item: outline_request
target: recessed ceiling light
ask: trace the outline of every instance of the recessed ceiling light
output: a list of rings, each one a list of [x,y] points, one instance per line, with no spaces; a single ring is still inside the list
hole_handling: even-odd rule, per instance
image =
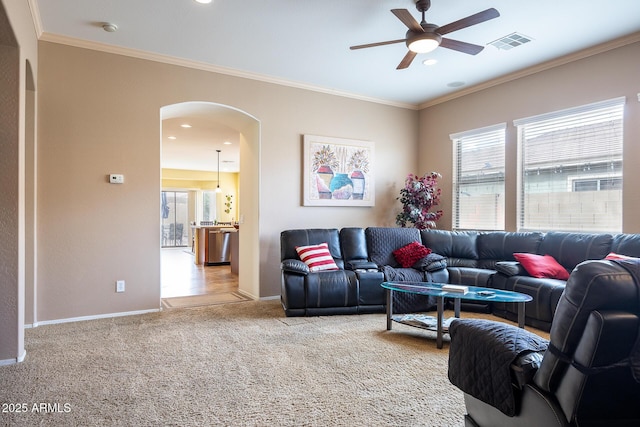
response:
[[[423,61],[423,63],[425,66],[429,66],[434,65],[438,62],[437,59],[427,59]]]
[[[232,143],[228,141],[226,141],[225,140],[224,145],[232,145]]]
[[[188,124],[181,124],[180,126],[184,128],[191,128],[192,126]]]
[[[168,136],[168,139],[174,140],[177,139],[176,136]]]
[[[104,23],[102,26],[103,30],[107,32],[116,32],[118,28],[116,24],[110,23]]]
[[[208,4],[212,2],[214,0],[194,0],[198,3],[204,4]]]

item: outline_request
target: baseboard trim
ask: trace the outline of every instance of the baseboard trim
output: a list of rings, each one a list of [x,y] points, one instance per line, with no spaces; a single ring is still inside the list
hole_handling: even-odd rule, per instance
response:
[[[239,288],[236,292],[241,295],[251,300],[255,300],[259,299],[258,297],[250,293],[240,289]]]
[[[20,356],[16,358],[1,360],[0,361],[0,366],[7,366],[23,362],[26,356],[26,350],[24,350]]]
[[[54,320],[40,321],[31,326],[36,327],[46,325],[58,324],[74,322],[92,320],[96,320],[100,319],[122,317],[127,316],[144,314],[158,312],[161,310],[159,308],[157,309],[142,310],[126,312],[111,313],[98,315],[84,316],[71,318],[57,319]]]

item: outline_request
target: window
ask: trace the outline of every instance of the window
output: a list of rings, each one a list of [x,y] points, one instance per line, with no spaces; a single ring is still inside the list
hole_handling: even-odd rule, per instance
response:
[[[505,208],[504,196],[505,192],[505,135],[506,123],[498,125],[450,135],[454,145],[453,186],[453,229],[503,230],[505,222],[504,218]]]
[[[162,235],[162,241],[161,243],[163,247],[176,246],[186,246],[188,243],[188,237],[189,230],[188,226],[189,218],[188,192],[184,191],[161,191]]]
[[[216,216],[217,209],[216,207],[217,193],[214,191],[202,191],[202,214],[201,221],[211,222],[217,219]]]
[[[625,97],[514,121],[518,129],[520,168],[518,224],[520,230],[560,230],[565,231],[622,232],[622,205],[623,117]]]
[[[577,179],[573,180],[572,185],[572,191],[576,192],[583,191],[595,191],[620,190],[622,189],[622,178],[594,178],[592,179]]]

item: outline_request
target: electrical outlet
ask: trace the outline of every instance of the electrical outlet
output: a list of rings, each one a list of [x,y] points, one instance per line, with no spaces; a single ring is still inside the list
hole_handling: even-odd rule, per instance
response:
[[[125,281],[123,280],[117,280],[116,283],[116,292],[124,292],[125,290]]]

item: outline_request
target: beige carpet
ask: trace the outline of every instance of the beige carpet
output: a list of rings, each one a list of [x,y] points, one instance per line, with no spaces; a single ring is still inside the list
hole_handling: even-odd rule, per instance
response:
[[[166,298],[162,299],[163,308],[176,308],[197,307],[201,306],[225,304],[239,302],[248,301],[249,299],[240,294],[233,292],[226,293],[212,294]]]
[[[391,331],[385,331],[385,315],[337,316],[286,319],[278,301],[252,302],[172,310],[142,315],[46,326],[26,330],[27,357],[24,363],[0,368],[0,403],[25,403],[26,413],[0,413],[0,425],[23,426],[360,426],[462,426],[464,409],[461,393],[446,378],[448,345],[439,351],[427,332],[399,324]],[[34,406],[43,403],[50,413],[34,410]]]

